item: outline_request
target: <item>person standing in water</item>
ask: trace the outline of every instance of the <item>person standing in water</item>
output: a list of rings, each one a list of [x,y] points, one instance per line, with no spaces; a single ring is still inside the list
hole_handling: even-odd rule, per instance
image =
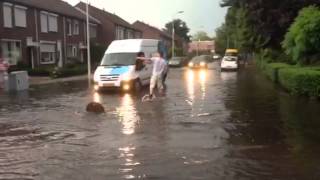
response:
[[[164,89],[163,82],[163,76],[165,72],[166,68],[166,64],[167,65],[165,60],[163,57],[163,53],[161,52],[157,52],[159,53],[155,53],[152,58],[138,57],[136,58],[138,59],[146,61],[148,63],[153,63],[153,69],[151,78],[150,83],[149,99],[153,99],[155,96],[155,88],[157,87],[160,94],[163,94]]]

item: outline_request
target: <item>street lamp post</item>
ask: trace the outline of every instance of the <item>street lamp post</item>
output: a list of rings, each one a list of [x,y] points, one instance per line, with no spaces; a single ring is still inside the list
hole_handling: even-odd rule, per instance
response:
[[[197,44],[197,56],[199,56],[199,46],[201,41],[199,36]],[[204,28],[204,26],[200,26],[199,28],[200,30]]]
[[[90,30],[89,13],[89,0],[87,0],[86,7],[86,15],[87,31],[87,60],[88,68],[87,66],[88,70],[88,78],[89,88],[91,85],[91,60],[90,43]]]
[[[172,22],[172,57],[176,56],[175,55],[175,30],[174,23],[175,17],[176,15],[184,13],[184,11],[179,11],[175,14],[174,14]]]

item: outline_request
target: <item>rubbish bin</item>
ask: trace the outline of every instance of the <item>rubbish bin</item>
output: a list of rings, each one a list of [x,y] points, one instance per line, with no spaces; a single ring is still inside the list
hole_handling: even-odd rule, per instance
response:
[[[5,89],[8,91],[21,91],[29,89],[29,82],[28,73],[25,71],[17,71],[15,72],[11,72],[8,76],[6,84],[7,87]]]

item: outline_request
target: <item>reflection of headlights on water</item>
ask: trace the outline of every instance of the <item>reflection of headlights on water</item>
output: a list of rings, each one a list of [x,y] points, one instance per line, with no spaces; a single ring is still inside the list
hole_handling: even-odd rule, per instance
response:
[[[195,64],[191,62],[187,65],[190,67],[193,67],[194,65]]]
[[[97,103],[101,103],[101,97],[99,93],[94,93],[93,97],[93,101]]]
[[[201,62],[200,65],[202,67],[206,66],[206,63],[205,62]]]

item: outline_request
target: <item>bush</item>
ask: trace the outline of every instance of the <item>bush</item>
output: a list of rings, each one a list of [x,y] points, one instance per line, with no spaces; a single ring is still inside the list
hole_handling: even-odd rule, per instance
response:
[[[294,68],[283,68],[279,70],[279,83],[293,94],[310,96],[315,97],[320,97],[320,71],[309,68],[300,68],[296,67]]]
[[[268,77],[269,78],[274,82],[278,83],[278,78],[279,74],[278,74],[280,69],[287,68],[291,67],[292,66],[284,63],[269,63],[271,64],[266,64],[264,70],[264,72]]]
[[[28,75],[31,76],[49,76],[53,69],[54,68],[42,68],[38,67],[40,68],[30,69],[26,70],[28,71]]]
[[[296,62],[304,64],[314,63],[320,60],[320,19],[320,8],[314,7],[316,6],[313,6],[302,9],[299,14],[295,21],[291,26],[288,33],[286,35],[282,45],[285,50],[286,54],[287,54]]]
[[[71,67],[55,68],[50,74],[51,77],[54,78],[60,78],[74,76],[78,75],[82,75],[86,73],[87,73],[87,66],[85,65],[76,65],[78,66]]]

